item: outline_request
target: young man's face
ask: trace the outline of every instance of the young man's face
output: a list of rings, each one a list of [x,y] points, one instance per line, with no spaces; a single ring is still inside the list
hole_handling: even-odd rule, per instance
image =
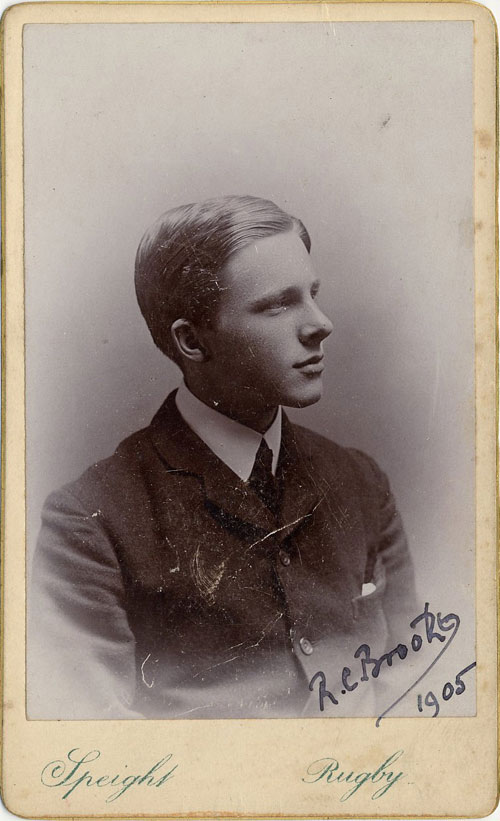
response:
[[[207,338],[209,355],[206,367],[216,405],[231,411],[274,407],[279,404],[295,407],[307,406],[321,398],[323,362],[322,342],[332,332],[331,322],[321,311],[316,300],[319,284],[308,253],[299,236],[291,231],[258,240],[233,255],[220,274],[221,295],[215,323]]]

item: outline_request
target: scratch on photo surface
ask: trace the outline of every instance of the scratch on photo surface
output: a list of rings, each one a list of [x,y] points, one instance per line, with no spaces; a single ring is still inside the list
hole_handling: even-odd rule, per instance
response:
[[[259,593],[261,595],[265,595],[271,598],[274,598],[273,593],[269,592],[257,587],[241,585],[240,588],[242,590],[248,590]]]
[[[180,560],[178,551],[176,548],[176,565],[169,569],[169,573],[171,574],[176,573],[180,571]]]
[[[239,654],[232,657],[221,662],[215,664],[203,669],[203,670],[193,674],[192,678],[195,678],[201,675],[210,671],[211,670],[229,663],[239,658]]]
[[[169,569],[169,573],[175,573],[180,571],[180,561],[179,552],[176,546],[175,549],[167,535],[164,538],[168,546],[171,550],[175,550],[176,558],[176,563],[173,567]]]
[[[247,552],[259,544],[270,538],[280,532],[311,517],[323,499],[320,499],[314,507],[310,512],[299,517],[297,519],[287,523],[274,530],[271,531],[264,536],[252,543],[244,552]]]
[[[144,660],[141,665],[141,673],[142,679],[144,683],[148,688],[152,688],[154,684],[154,677],[151,682],[152,683],[147,682],[144,673],[144,669],[145,665],[151,656],[151,653],[149,653]]]
[[[301,565],[303,564],[302,559],[301,552],[299,547],[297,543],[296,548],[297,546],[297,551],[299,559]]]
[[[330,503],[328,503],[328,508],[334,520],[338,526],[340,530],[345,530],[344,526],[349,517],[348,515],[348,511],[339,507],[337,509],[338,513],[334,510]]]
[[[214,703],[210,703],[210,704],[198,706],[190,709],[181,713],[179,713],[177,717],[183,716],[193,712],[196,711],[212,707]]]
[[[228,559],[224,559],[220,564],[211,570],[207,571],[204,569],[200,560],[200,547],[198,544],[191,564],[193,577],[202,595],[210,601],[214,602],[214,594],[223,576]]]
[[[321,494],[321,487],[317,482],[315,476],[311,471],[308,466],[306,461],[305,468],[308,475],[312,485],[315,489],[317,491]],[[331,485],[327,482],[326,482],[328,489],[331,489]]]
[[[219,293],[222,293],[230,289],[228,286],[222,286],[218,280],[219,279],[213,278],[211,280],[211,285],[212,283]]]
[[[237,648],[238,647],[239,647],[246,643],[243,641],[244,642],[240,642],[237,644],[233,645],[228,648],[228,650],[232,650]]]
[[[312,514],[316,510],[317,506],[326,498],[326,494],[323,490],[322,486],[317,482],[313,473],[309,469],[306,462],[305,468],[311,483],[315,489],[321,496],[321,497],[317,504],[313,509]],[[331,489],[331,484],[323,479],[323,487],[325,483],[329,491]],[[328,505],[330,512],[332,508]]]
[[[340,530],[345,530],[345,525],[349,518],[348,510],[337,506],[337,512],[336,512],[325,495],[321,500],[321,501],[325,500],[330,514],[338,526]]]
[[[277,617],[272,620],[266,624],[259,640],[253,644],[250,644],[249,647],[252,648],[258,647],[265,637],[268,630],[272,627],[284,616],[284,612],[280,612]]]

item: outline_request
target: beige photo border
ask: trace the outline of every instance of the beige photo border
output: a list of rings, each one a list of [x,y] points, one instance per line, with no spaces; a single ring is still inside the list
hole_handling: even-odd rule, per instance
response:
[[[209,818],[456,817],[488,815],[497,803],[498,781],[497,612],[497,358],[497,31],[492,14],[483,6],[470,2],[328,2],[78,3],[28,3],[11,7],[2,18],[3,79],[2,144],[3,167],[2,210],[3,246],[2,264],[3,340],[2,385],[2,670],[3,692],[2,731],[2,796],[7,809],[20,816],[39,818]],[[22,31],[26,23],[119,23],[414,21],[474,21],[475,247],[476,486],[477,715],[465,718],[394,718],[376,727],[373,719],[258,720],[92,721],[26,721],[25,706],[25,389],[23,229],[23,96]],[[111,790],[80,788],[63,803],[59,790],[47,789],[39,777],[47,763],[62,759],[71,748],[102,752],[94,766],[95,776],[144,773],[152,764],[171,754],[178,767],[161,789],[146,786],[128,790],[122,798],[107,804]],[[406,773],[405,781],[374,802],[376,788],[359,790],[347,803],[341,803],[341,785],[303,783],[307,766],[327,750],[336,751],[344,766],[360,774],[378,766],[395,751],[404,749],[404,757],[397,766]]]

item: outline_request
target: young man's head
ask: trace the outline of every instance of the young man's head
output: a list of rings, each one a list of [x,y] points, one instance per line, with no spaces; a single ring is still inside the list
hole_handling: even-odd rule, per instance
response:
[[[180,366],[189,387],[200,399],[248,425],[272,416],[278,404],[300,407],[316,402],[321,396],[321,342],[331,331],[331,324],[318,308],[315,299],[319,285],[309,257],[310,238],[303,224],[270,201],[248,196],[229,196],[184,206],[168,211],[147,231],[140,244],[136,259],[136,289],[139,305],[157,346]]]

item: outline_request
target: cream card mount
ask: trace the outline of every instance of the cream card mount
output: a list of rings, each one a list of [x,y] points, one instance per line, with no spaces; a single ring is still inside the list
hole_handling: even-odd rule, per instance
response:
[[[3,16],[3,436],[2,596],[3,654],[2,797],[10,812],[30,818],[271,818],[484,816],[497,801],[496,182],[496,27],[489,10],[475,3],[47,3],[13,5]]]

